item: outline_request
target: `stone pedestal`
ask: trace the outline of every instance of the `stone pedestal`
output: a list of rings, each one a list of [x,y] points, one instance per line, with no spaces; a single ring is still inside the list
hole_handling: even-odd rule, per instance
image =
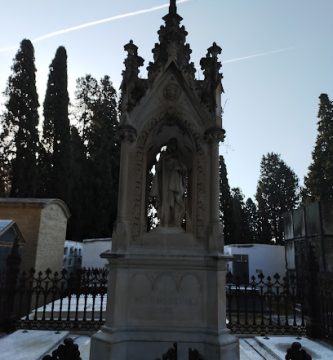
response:
[[[225,327],[225,269],[226,259],[223,255],[215,256],[203,256],[192,254],[188,256],[164,253],[159,254],[153,250],[144,254],[110,254],[109,259],[111,272],[108,299],[107,320],[105,326],[92,338],[90,360],[153,360],[160,359],[176,342],[177,346],[178,360],[188,360],[189,348],[197,350],[206,360],[234,360],[239,359],[238,341]]]

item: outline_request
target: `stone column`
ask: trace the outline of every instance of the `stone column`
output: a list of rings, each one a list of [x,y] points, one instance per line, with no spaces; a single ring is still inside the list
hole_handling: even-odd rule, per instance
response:
[[[127,195],[129,191],[129,181],[128,170],[130,166],[130,149],[136,138],[136,129],[129,125],[124,125],[119,127],[119,137],[121,141],[121,159],[119,179],[118,203],[116,229],[114,229],[113,240],[113,247],[114,251],[127,248],[130,242],[131,234],[129,219],[129,202],[127,199]]]
[[[215,252],[223,252],[223,247],[224,243],[223,238],[223,232],[222,225],[219,218],[219,141],[223,140],[224,134],[224,130],[219,127],[212,127],[205,132],[205,138],[209,145],[210,149],[210,217],[210,225],[211,229],[210,233],[209,250]]]

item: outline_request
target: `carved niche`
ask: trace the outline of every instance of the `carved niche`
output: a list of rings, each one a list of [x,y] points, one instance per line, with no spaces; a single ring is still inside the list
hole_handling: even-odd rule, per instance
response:
[[[183,114],[176,114],[166,112],[159,117],[156,117],[147,122],[143,128],[139,133],[136,141],[135,162],[135,172],[134,201],[132,213],[132,233],[134,241],[147,231],[146,226],[146,213],[145,208],[149,194],[141,189],[147,189],[147,183],[148,173],[155,159],[156,155],[160,150],[164,146],[172,139],[177,139],[182,149],[183,160],[189,172],[188,197],[188,205],[186,211],[186,232],[192,233],[199,241],[205,239],[206,228],[205,219],[207,214],[206,201],[207,192],[205,179],[206,175],[205,167],[208,165],[205,162],[205,141],[199,130],[192,121],[188,120]],[[173,95],[176,90],[174,88],[164,92]]]

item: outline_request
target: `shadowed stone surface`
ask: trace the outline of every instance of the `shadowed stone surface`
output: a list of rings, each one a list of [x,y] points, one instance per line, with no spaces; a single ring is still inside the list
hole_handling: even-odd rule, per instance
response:
[[[0,359],[31,360],[38,360],[48,353],[58,345],[68,336],[69,332],[65,331],[57,332],[53,331],[25,330],[19,330],[10,335],[7,336],[0,339]]]

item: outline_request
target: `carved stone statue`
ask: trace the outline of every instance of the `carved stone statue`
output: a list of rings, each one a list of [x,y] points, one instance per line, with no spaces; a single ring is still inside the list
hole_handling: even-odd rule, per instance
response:
[[[176,139],[172,139],[168,142],[166,151],[162,151],[159,159],[156,165],[155,170],[156,170],[150,194],[153,197],[157,199],[158,216],[160,220],[160,225],[166,227],[180,227],[180,226],[185,214],[185,183],[186,167],[179,158],[178,144]]]

